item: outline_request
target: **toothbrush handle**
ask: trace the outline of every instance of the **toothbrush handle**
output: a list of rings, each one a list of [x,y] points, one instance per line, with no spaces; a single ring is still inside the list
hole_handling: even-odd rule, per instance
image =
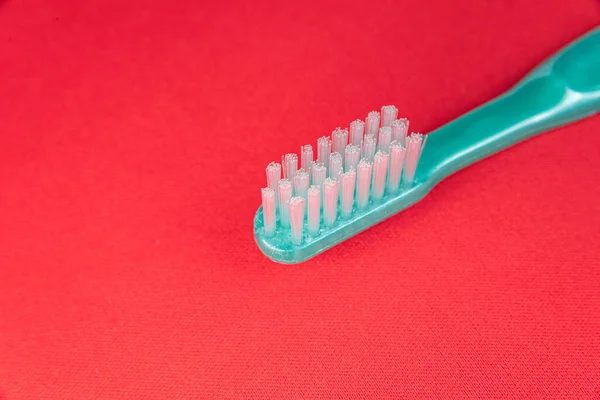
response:
[[[558,52],[535,69],[507,92],[427,135],[427,144],[419,162],[418,178],[434,183],[459,170],[490,155],[509,147],[534,135],[597,113],[600,109],[600,27],[597,27]]]

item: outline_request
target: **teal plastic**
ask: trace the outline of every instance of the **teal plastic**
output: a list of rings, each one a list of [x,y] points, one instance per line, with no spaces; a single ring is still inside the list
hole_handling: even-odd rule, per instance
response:
[[[274,237],[265,237],[263,233],[262,207],[258,209],[254,221],[254,232],[256,243],[266,256],[277,262],[289,264],[303,262],[412,205],[422,198],[441,180],[459,170],[537,134],[597,113],[600,109],[600,26],[592,30],[555,54],[532,71],[511,89],[498,97],[428,134],[426,144],[417,169],[414,184],[409,188],[404,188],[398,194],[390,196],[386,194],[379,203],[370,205],[365,212],[355,212],[350,219],[338,221],[332,229],[325,229],[315,238],[305,235],[303,245],[291,245],[289,229],[278,227]]]

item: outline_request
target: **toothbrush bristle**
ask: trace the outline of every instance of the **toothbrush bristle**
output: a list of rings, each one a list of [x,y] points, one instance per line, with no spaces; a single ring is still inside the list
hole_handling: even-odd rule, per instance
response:
[[[397,141],[393,141],[390,146],[390,163],[388,175],[388,191],[391,193],[396,193],[399,188],[404,162],[406,151],[404,147]]]
[[[281,164],[274,162],[270,162],[266,168],[267,186],[268,187],[275,191],[275,196],[277,199],[278,184],[281,177]],[[277,206],[277,200],[276,202],[276,208]]]
[[[327,169],[329,165],[329,156],[331,152],[331,139],[327,136],[322,136],[317,141],[317,158],[318,162],[323,164]]]
[[[338,181],[334,179],[330,178],[326,178],[322,185],[323,195],[323,210],[324,224],[328,227],[333,226],[335,222],[337,217],[338,195]]]
[[[301,146],[301,168],[310,173],[310,169],[312,165],[313,159],[313,150],[312,146],[309,144],[307,145]]]
[[[281,226],[285,227],[289,227],[289,202],[292,197],[292,184],[290,180],[286,179],[280,179],[278,186],[279,200],[280,218],[280,222]]]
[[[371,111],[366,118],[365,125],[365,135],[373,135],[377,140],[378,131],[380,127],[380,113],[377,111]]]
[[[372,165],[367,159],[363,158],[360,161],[357,166],[357,181],[356,200],[357,208],[362,210],[366,208],[369,200],[370,189],[371,185]]]
[[[321,200],[320,187],[313,185],[308,190],[307,194],[308,200],[307,199],[308,207],[308,217],[307,226],[308,232],[311,236],[315,236],[319,234],[320,218]]]
[[[292,197],[289,203],[290,214],[291,236],[291,240],[293,244],[297,245],[302,244],[303,238],[303,229],[305,209],[305,199],[301,197]]]
[[[342,129],[338,127],[333,131],[332,136],[332,152],[337,152],[343,157],[346,147],[348,143],[348,129]]]
[[[362,158],[364,158],[368,160],[368,161],[372,163],[376,150],[377,143],[376,140],[375,136],[371,134],[366,134],[363,141],[362,154]]]
[[[293,180],[294,177],[298,169],[298,158],[297,154],[293,153],[289,153],[282,156],[283,176],[286,179]]]
[[[382,118],[381,125],[383,127],[390,127],[393,121],[396,120],[398,114],[398,110],[395,106],[391,105],[386,105],[388,106],[383,106],[381,112],[381,120]]]
[[[276,202],[275,191],[271,188],[267,187],[261,189],[264,220],[264,234],[267,236],[273,236],[275,232],[276,226]]]
[[[372,197],[374,201],[380,201],[383,196],[385,187],[389,155],[379,150],[375,155],[373,165]]]
[[[381,112],[371,110],[364,121],[359,119],[351,122],[348,129],[336,128],[331,135],[318,138],[315,155],[312,145],[308,144],[300,147],[300,154],[288,153],[281,157],[281,163],[271,161],[266,168],[267,186],[261,189],[262,201],[262,234],[278,246],[291,243],[295,246],[308,245],[323,236],[359,218],[370,210],[403,195],[402,190],[410,190],[415,180],[415,172],[427,138],[419,133],[408,134],[409,121],[405,118],[398,118],[398,109],[391,105],[381,107]]]
[[[380,128],[379,133],[379,137],[378,150],[387,153],[389,153],[389,149],[391,141],[392,132],[390,127],[385,126],[385,127]]]
[[[313,162],[312,167],[312,172],[311,170],[312,175],[311,177],[312,185],[315,185],[320,186],[326,178],[327,169],[326,168],[324,164],[319,162]]]
[[[343,173],[340,177],[341,205],[341,214],[342,218],[347,218],[351,216],[353,207],[355,190],[356,172],[353,168],[347,172]]]
[[[396,119],[396,120],[392,122],[391,126],[392,130],[392,140],[397,142],[403,146],[405,146],[405,139],[408,132],[409,122],[407,118]]]
[[[344,167],[344,171],[348,172],[352,169],[356,169],[361,156],[360,151],[360,146],[352,144],[349,144],[345,150],[345,155],[344,160],[345,164]]]
[[[340,153],[334,152],[335,153],[331,153],[329,161],[329,177],[337,180],[342,171],[343,167],[343,162]]]
[[[294,190],[295,196],[300,197],[307,199],[307,192],[310,185],[310,178],[309,173],[302,169],[300,169],[296,174],[293,181],[294,185]]]
[[[406,158],[404,170],[403,181],[408,184],[412,184],[416,170],[417,165],[422,151],[423,139],[423,135],[419,133],[411,133],[411,135],[406,138]]]
[[[365,124],[362,120],[358,119],[350,123],[350,143],[356,146],[361,146],[364,134]]]

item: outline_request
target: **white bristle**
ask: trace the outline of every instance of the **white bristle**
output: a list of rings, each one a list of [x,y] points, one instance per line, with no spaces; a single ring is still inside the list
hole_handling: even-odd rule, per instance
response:
[[[301,168],[310,173],[310,170],[312,166],[313,158],[313,149],[311,145],[304,145],[306,146],[301,146]]]
[[[339,153],[343,157],[345,153],[345,149],[348,143],[348,129],[342,129],[338,127],[333,131],[332,136],[332,153],[335,152]]]
[[[293,153],[289,153],[282,156],[283,176],[286,179],[293,180],[294,177],[298,169],[298,158],[297,154]]]
[[[391,126],[392,130],[392,140],[397,141],[400,145],[405,146],[405,139],[408,131],[409,123],[408,119],[403,118],[393,121]]]
[[[289,227],[289,201],[292,196],[292,184],[290,180],[286,179],[280,179],[278,186],[279,201],[280,213],[280,222],[283,227]]]
[[[350,123],[350,143],[357,146],[361,146],[362,142],[363,134],[364,136],[365,123],[361,120],[356,120]]]
[[[263,224],[263,235],[274,236],[278,230],[290,228],[291,242],[295,245],[301,245],[305,239],[303,229],[307,230],[307,238],[318,236],[323,226],[332,228],[338,218],[347,219],[352,218],[355,203],[358,210],[366,210],[371,200],[378,202],[387,194],[397,193],[401,187],[409,188],[414,182],[418,163],[427,138],[419,133],[408,134],[409,122],[407,118],[398,118],[398,109],[392,105],[382,106],[381,111],[370,111],[364,121],[358,119],[350,123],[349,129],[336,128],[331,135],[318,138],[316,150],[311,144],[301,146],[299,154],[288,153],[281,156],[281,164],[274,161],[266,166],[267,187],[261,188]]]
[[[308,214],[308,222],[307,224],[308,232],[311,236],[315,236],[319,234],[320,219],[321,197],[321,191],[319,186],[311,186],[308,190],[307,194]]]
[[[311,175],[311,184],[314,185],[320,186],[326,178],[326,174],[327,170],[324,165],[323,163],[317,162],[313,162],[312,166]]]
[[[302,197],[307,200],[307,192],[310,185],[310,178],[309,173],[301,169],[297,173],[293,180],[294,186],[294,190],[295,196]]]
[[[408,187],[412,185],[418,162],[424,146],[425,142],[422,134],[418,133],[411,133],[411,135],[406,138],[406,158],[404,170],[403,181],[404,185]]]
[[[347,218],[351,216],[354,201],[354,197],[356,176],[356,171],[353,169],[348,172],[344,173],[340,176],[341,206],[341,214],[342,218]]]
[[[276,221],[276,202],[275,191],[271,188],[261,188],[263,212],[264,232],[264,236],[271,236],[275,233]]]
[[[398,190],[401,178],[404,162],[406,151],[404,147],[397,141],[393,141],[390,146],[390,159],[388,175],[388,190],[390,193],[394,193]]]
[[[278,182],[281,178],[281,164],[274,162],[270,162],[266,168],[267,186],[272,189],[276,190]]]
[[[356,169],[357,164],[360,160],[361,156],[360,146],[351,144],[346,147],[345,152],[344,163],[345,163],[344,167],[344,171],[347,172],[352,169]]]
[[[318,162],[323,164],[327,169],[329,165],[329,158],[331,151],[331,142],[329,136],[322,136],[317,141],[317,156]]]
[[[323,208],[324,224],[327,226],[331,226],[335,224],[336,219],[337,215],[338,195],[338,181],[331,178],[327,178],[323,183],[322,187],[323,195]]]
[[[368,161],[372,163],[376,150],[376,140],[375,136],[368,134],[370,135],[365,135],[363,142],[362,153],[362,158],[364,158],[368,160]]]
[[[314,162],[313,164],[312,171],[311,184],[317,186],[321,189],[321,207],[322,205],[322,196],[323,198],[322,184],[326,178],[327,170],[323,164]]]
[[[379,201],[383,196],[385,188],[386,179],[388,163],[389,159],[389,155],[383,152],[379,151],[375,154],[373,165],[372,197],[374,201]]]
[[[356,198],[357,208],[362,209],[366,208],[369,198],[371,183],[372,164],[368,160],[363,158],[360,161],[357,166],[357,179]]]
[[[291,240],[293,244],[298,245],[302,244],[303,234],[303,227],[305,211],[305,199],[301,197],[292,197],[289,202],[291,234]]]
[[[382,151],[389,154],[389,149],[391,141],[392,131],[390,127],[386,126],[379,129],[379,135],[378,150]]]
[[[395,106],[391,105],[386,105],[388,106],[383,106],[381,112],[381,126],[384,127],[390,127],[392,123],[397,117],[398,113],[398,109]]]
[[[277,208],[278,188],[278,184],[281,177],[281,164],[274,162],[270,162],[266,168],[267,186],[274,190],[276,199],[276,206]]]
[[[338,179],[340,174],[342,173],[343,165],[343,163],[342,158],[340,154],[336,152],[332,153],[331,153],[329,161],[329,177],[334,179]]]
[[[368,115],[365,122],[365,135],[373,135],[377,139],[378,132],[380,127],[380,113],[377,111],[371,111]]]

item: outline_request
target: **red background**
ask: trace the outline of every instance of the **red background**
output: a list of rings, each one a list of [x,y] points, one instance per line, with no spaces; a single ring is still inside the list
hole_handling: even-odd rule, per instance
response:
[[[546,56],[600,22],[600,4],[594,0],[546,1],[443,0],[270,2],[8,0],[0,8],[0,399],[137,399],[214,398],[249,399],[370,398],[600,398],[600,134],[599,116],[537,137],[448,178],[418,205],[304,264],[287,267],[269,262],[253,244],[252,223],[268,162],[386,104],[395,104],[416,130],[427,132],[503,91]]]

